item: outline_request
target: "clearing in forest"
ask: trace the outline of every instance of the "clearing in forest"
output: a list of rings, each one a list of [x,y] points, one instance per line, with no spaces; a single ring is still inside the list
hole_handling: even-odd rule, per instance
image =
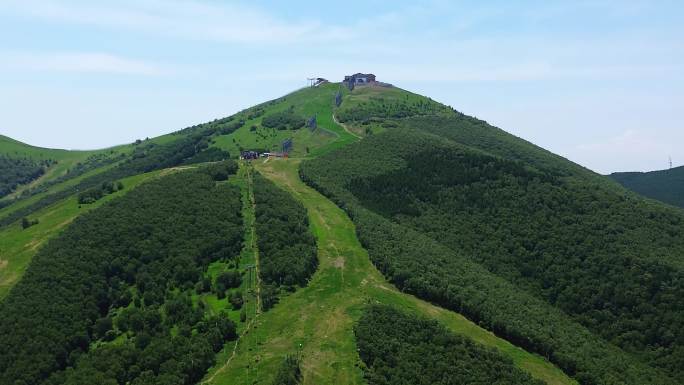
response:
[[[307,286],[283,298],[274,308],[262,314],[247,333],[240,339],[235,355],[227,365],[221,361],[216,364],[221,370],[210,376],[212,384],[269,384],[286,354],[301,354],[304,384],[359,384],[364,382],[352,328],[367,303],[390,304],[400,309],[437,320],[453,332],[465,335],[482,344],[495,348],[513,360],[516,366],[549,384],[576,384],[556,367],[539,356],[527,352],[481,328],[462,316],[400,292],[385,280],[372,264],[356,237],[354,225],[344,212],[332,202],[302,182],[297,173],[299,159],[256,162],[256,169],[279,186],[289,192],[307,208],[312,230],[318,241],[319,269]]]

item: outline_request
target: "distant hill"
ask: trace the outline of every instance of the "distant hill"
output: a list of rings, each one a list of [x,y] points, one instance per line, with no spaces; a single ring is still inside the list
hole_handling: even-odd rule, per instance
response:
[[[618,172],[608,175],[613,179],[627,188],[647,197],[684,208],[684,166],[680,166],[672,169],[647,172]]]

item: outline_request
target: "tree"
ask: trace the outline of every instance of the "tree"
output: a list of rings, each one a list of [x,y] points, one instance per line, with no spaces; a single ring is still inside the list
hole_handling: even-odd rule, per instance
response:
[[[299,360],[296,356],[292,355],[287,355],[281,364],[271,385],[297,385],[302,383],[302,377]]]
[[[32,220],[28,219],[27,217],[23,217],[21,221],[21,223],[22,229],[26,229],[39,223],[38,219]]]
[[[94,335],[98,338],[103,338],[109,330],[111,330],[113,326],[113,320],[109,317],[98,318],[93,328]]]
[[[238,310],[238,309],[242,308],[244,302],[243,299],[242,291],[236,290],[238,291],[231,291],[229,297],[229,301],[231,304],[234,310]]]

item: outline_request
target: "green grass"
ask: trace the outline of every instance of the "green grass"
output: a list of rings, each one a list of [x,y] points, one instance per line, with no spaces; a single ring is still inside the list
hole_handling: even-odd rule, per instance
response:
[[[512,359],[517,366],[551,385],[575,383],[557,368],[541,357],[527,352],[481,328],[460,315],[399,292],[375,269],[356,237],[354,225],[340,208],[301,181],[297,175],[298,159],[284,160],[260,161],[255,165],[261,173],[289,192],[307,208],[312,230],[317,237],[320,266],[309,285],[282,299],[278,305],[260,316],[254,327],[244,335],[239,343],[236,356],[226,365],[221,361],[216,365],[223,368],[212,379],[213,384],[268,384],[284,357],[297,351],[302,343],[302,367],[305,384],[364,384],[352,328],[366,304],[375,302],[389,304],[414,313],[436,319],[455,332],[467,335],[475,341],[497,349]]]
[[[255,161],[256,169],[290,193],[307,208],[312,230],[318,240],[319,268],[308,286],[281,298],[280,303],[266,313],[258,314],[254,281],[247,278],[246,267],[257,263],[258,250],[254,249],[254,212],[251,205],[248,178],[249,166],[242,166],[238,175],[229,181],[241,187],[245,222],[244,247],[239,260],[239,268],[246,272],[242,287],[248,319],[245,323],[239,322],[239,311],[232,311],[226,299],[220,300],[212,293],[194,297],[195,301],[203,301],[211,312],[228,311],[231,318],[236,321],[241,336],[234,355],[232,342],[217,356],[217,365],[206,375],[214,384],[268,384],[286,355],[302,350],[302,368],[306,384],[360,384],[364,382],[352,329],[367,304],[377,302],[396,306],[406,311],[436,319],[453,331],[467,335],[474,340],[497,349],[512,359],[517,366],[552,385],[575,383],[542,357],[528,353],[472,323],[462,316],[397,291],[374,267],[356,237],[354,226],[344,212],[333,203],[300,181],[297,170],[300,159]],[[277,150],[282,140],[292,137],[295,141],[292,156],[298,158],[315,157],[359,140],[358,136],[351,133],[333,120],[335,94],[341,90],[344,95],[343,109],[368,100],[381,98],[386,101],[413,100],[424,97],[396,88],[359,87],[351,93],[339,84],[332,83],[313,88],[301,89],[275,101],[263,104],[264,115],[248,121],[234,133],[215,137],[213,145],[237,155],[240,147]],[[56,234],[81,213],[99,206],[159,173],[155,172],[124,179],[125,189],[80,210],[74,196],[39,211],[30,217],[41,219],[39,224],[23,231],[17,223],[0,230],[0,301],[20,278],[40,245]],[[61,162],[53,169],[49,170],[50,178],[63,174],[68,167],[96,152],[43,149],[31,146],[0,136],[0,153],[52,158]],[[318,129],[312,132],[307,128],[291,131],[270,131],[261,127],[261,119],[267,114],[287,109],[292,105],[303,116],[317,115]],[[73,185],[81,179],[105,169],[100,168],[80,177],[52,187],[50,192]],[[0,210],[0,216],[41,197],[38,195]],[[212,277],[229,267],[226,263],[213,263],[207,272]],[[175,139],[172,133],[151,140],[158,144]],[[260,128],[256,131],[269,134],[264,140],[249,129],[253,124]],[[125,145],[116,149],[128,152],[133,146]],[[346,126],[363,134],[365,128]]]
[[[19,222],[0,229],[0,301],[4,298],[12,287],[22,276],[39,247],[50,238],[56,235],[77,216],[100,206],[113,199],[124,194],[141,183],[161,173],[157,171],[123,179],[124,189],[106,196],[92,204],[79,206],[75,195],[36,212],[29,216],[30,219],[38,219],[40,223],[23,230]]]
[[[305,88],[294,92],[274,101],[261,105],[265,112],[262,116],[246,121],[244,126],[230,134],[217,136],[213,145],[228,151],[231,155],[238,156],[241,147],[245,149],[264,149],[279,151],[282,141],[289,138],[293,139],[294,146],[290,155],[294,157],[316,156],[333,149],[341,147],[358,139],[332,120],[335,93],[340,89],[340,84],[332,83],[313,88]],[[287,110],[291,106],[295,106],[295,112],[306,117],[316,115],[318,128],[312,132],[307,128],[280,131],[261,127],[261,121],[265,115]],[[250,127],[254,125],[258,127],[257,131],[250,131]],[[259,137],[258,133],[266,134],[266,138]]]
[[[424,103],[431,106],[436,111],[442,111],[449,114],[452,113],[447,107],[427,97],[407,91],[397,87],[386,87],[370,85],[355,87],[353,91],[344,93],[343,101],[340,107],[335,109],[336,115],[344,115],[351,111],[359,108],[373,110],[373,106],[406,104],[411,105],[418,103]],[[349,121],[344,124],[350,131],[359,136],[365,136],[369,134],[377,134],[386,130],[386,127],[382,125],[384,119],[380,118],[376,120],[372,119],[365,124],[361,124],[361,122]],[[381,111],[375,111],[376,114]]]
[[[58,161],[55,165],[46,170],[45,174],[28,185],[20,186],[11,194],[3,199],[13,198],[26,189],[54,179],[64,175],[67,171],[78,163],[86,160],[89,156],[106,153],[117,154],[132,151],[131,145],[126,145],[97,150],[87,150],[83,151],[77,150],[52,149],[33,146],[23,143],[5,136],[0,135],[0,154],[6,155],[12,157],[24,157],[38,160],[51,159]]]
[[[131,153],[135,147],[133,144],[124,144],[102,149],[90,150],[75,150],[55,149],[32,146],[2,135],[0,135],[0,154],[6,155],[10,157],[24,157],[39,160],[48,159],[57,160],[56,164],[52,166],[40,177],[28,184],[20,186],[13,192],[2,199],[10,199],[19,196],[23,191],[40,185],[65,175],[69,169],[73,168],[77,163],[82,162],[92,155],[107,154],[114,156]],[[178,137],[172,133],[149,139],[149,141],[156,144],[164,144],[173,141]],[[56,191],[65,185],[61,183],[50,188],[50,192]],[[88,175],[94,174],[108,167],[106,166],[91,171]],[[0,216],[4,213],[3,209],[0,213]]]
[[[51,187],[45,191],[34,195],[24,199],[22,199],[10,205],[0,209],[0,218],[5,217],[16,210],[27,206],[38,201],[47,195],[60,191],[66,188],[74,186],[84,179],[102,172],[115,166],[115,164],[111,164],[92,170],[74,178],[68,179]]]

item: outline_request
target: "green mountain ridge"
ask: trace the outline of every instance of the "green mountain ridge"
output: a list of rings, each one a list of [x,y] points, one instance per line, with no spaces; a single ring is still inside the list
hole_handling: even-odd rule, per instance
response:
[[[670,169],[647,172],[614,172],[608,176],[626,188],[649,198],[655,199],[672,205],[684,208],[684,165]]]
[[[74,384],[100,382],[115,384],[262,384],[277,383],[354,384],[487,382],[567,384],[677,384],[684,375],[684,216],[680,209],[638,196],[619,185],[620,177],[605,177],[448,106],[395,87],[359,86],[352,91],[337,82],[299,90],[226,117],[132,144],[88,152],[42,149],[0,137],[0,156],[56,160],[39,176],[15,188],[0,211],[0,308],[0,347],[12,353],[0,365],[0,383]],[[289,157],[234,162],[242,150],[277,151],[288,138],[295,143]],[[62,300],[47,305],[42,301],[51,291],[44,277],[51,275]],[[106,234],[109,225],[126,240],[120,245]],[[79,204],[78,197],[89,191],[94,203]],[[427,365],[431,361],[449,362],[450,369]],[[35,225],[22,230],[21,219],[37,220]],[[83,306],[69,300],[88,292]],[[11,335],[17,324],[30,332]],[[121,190],[100,194],[122,181]],[[72,243],[77,236],[88,242]]]

